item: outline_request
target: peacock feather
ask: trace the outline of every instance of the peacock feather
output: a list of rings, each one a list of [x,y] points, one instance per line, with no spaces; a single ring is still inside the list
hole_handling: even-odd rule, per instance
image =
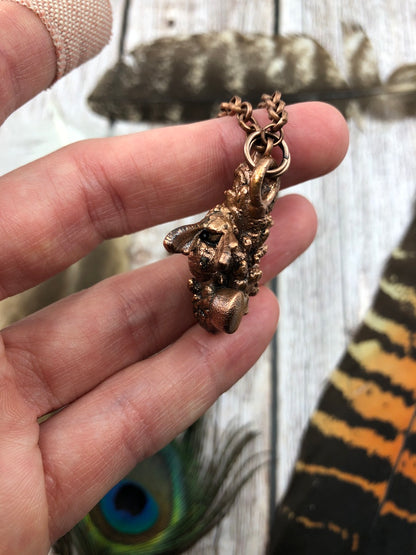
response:
[[[288,490],[276,511],[271,533],[270,554],[295,555],[349,554],[370,555],[406,555],[415,552],[416,540],[416,213],[399,247],[394,250],[385,268],[372,306],[332,375],[306,431]]]
[[[204,445],[204,424],[199,421],[181,436],[153,456],[139,463],[130,474],[112,488],[81,522],[54,545],[54,551],[59,555],[67,555],[75,552],[80,555],[145,554],[178,554],[188,549],[220,522],[230,508],[244,484],[252,477],[259,464],[259,458],[248,453],[247,447],[257,435],[244,427],[230,428],[214,448],[212,454],[207,455]]]

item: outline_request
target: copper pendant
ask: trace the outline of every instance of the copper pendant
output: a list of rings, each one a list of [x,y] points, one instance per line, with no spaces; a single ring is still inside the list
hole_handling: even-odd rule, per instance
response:
[[[181,253],[188,256],[189,268],[194,277],[189,280],[189,287],[193,295],[193,310],[195,317],[201,326],[210,331],[235,332],[248,308],[248,298],[258,292],[260,279],[262,275],[259,265],[261,257],[266,253],[267,247],[264,243],[268,236],[272,225],[271,211],[275,202],[280,185],[280,176],[290,164],[290,156],[285,141],[269,132],[267,137],[270,148],[263,148],[258,145],[261,133],[257,131],[247,137],[244,149],[246,161],[236,168],[232,187],[225,192],[225,201],[211,209],[203,219],[197,223],[179,227],[173,230],[165,237],[164,246],[171,253]],[[284,156],[280,165],[266,152],[278,144]]]

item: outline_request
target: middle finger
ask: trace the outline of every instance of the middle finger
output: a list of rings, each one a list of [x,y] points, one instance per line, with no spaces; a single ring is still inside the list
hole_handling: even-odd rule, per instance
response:
[[[153,225],[200,212],[222,199],[223,190],[230,185],[234,168],[243,158],[244,134],[232,118],[224,118],[191,125],[152,131],[130,136],[86,141],[67,147],[0,178],[0,296],[13,295],[36,284],[57,273],[85,255],[105,238],[123,235]],[[348,138],[344,119],[333,107],[320,103],[306,103],[291,107],[286,136],[294,162],[282,180],[285,185],[293,184],[307,178],[313,178],[334,168],[344,156]]]
[[[16,379],[25,397],[39,416],[70,403],[114,373],[161,350],[181,336],[184,331],[193,324],[191,297],[186,285],[189,272],[185,257],[176,255],[141,269],[108,279],[91,288],[71,296],[3,330],[2,334],[9,361],[17,368]],[[264,280],[268,280],[296,258],[312,241],[316,227],[315,213],[309,202],[296,194],[278,199],[273,215],[276,222],[269,239],[269,250],[262,262]]]

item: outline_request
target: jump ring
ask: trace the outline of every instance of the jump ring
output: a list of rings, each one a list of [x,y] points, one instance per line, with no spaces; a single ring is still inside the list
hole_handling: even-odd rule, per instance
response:
[[[276,123],[272,122],[263,128],[263,132],[266,133],[270,134],[274,136],[274,147],[278,146],[283,139],[283,131],[281,127],[276,127]]]
[[[281,175],[289,168],[291,160],[290,153],[287,145],[284,140],[279,140],[277,145],[282,151],[283,158],[279,166],[275,168],[266,171],[266,175],[277,177]],[[247,162],[251,168],[255,168],[256,164],[252,157],[251,152],[253,146],[255,142],[261,135],[261,131],[255,131],[248,136],[245,143],[244,148],[244,154]]]

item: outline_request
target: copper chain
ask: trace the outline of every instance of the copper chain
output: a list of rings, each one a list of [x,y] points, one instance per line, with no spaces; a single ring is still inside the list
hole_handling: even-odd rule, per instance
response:
[[[230,101],[221,103],[218,117],[229,116],[236,116],[240,126],[248,135],[248,142],[245,147],[246,158],[253,167],[253,162],[249,152],[251,148],[265,156],[269,155],[274,147],[279,146],[282,150],[285,158],[284,163],[274,172],[271,171],[267,173],[275,173],[279,174],[285,172],[290,163],[290,157],[286,144],[283,139],[283,126],[287,123],[288,115],[285,109],[286,104],[281,98],[281,93],[277,90],[271,95],[263,94],[257,108],[265,108],[272,123],[262,127],[253,115],[253,108],[250,102],[244,101],[238,96],[232,97]]]
[[[246,101],[243,102],[241,98],[237,96],[232,97],[229,102],[223,102],[220,107],[219,117],[236,115],[242,129],[248,134],[265,130],[273,134],[280,133],[287,120],[287,113],[285,109],[285,103],[281,98],[281,93],[278,90],[271,95],[263,94],[257,108],[266,108],[267,112],[272,123],[263,128],[254,117],[252,105]]]

